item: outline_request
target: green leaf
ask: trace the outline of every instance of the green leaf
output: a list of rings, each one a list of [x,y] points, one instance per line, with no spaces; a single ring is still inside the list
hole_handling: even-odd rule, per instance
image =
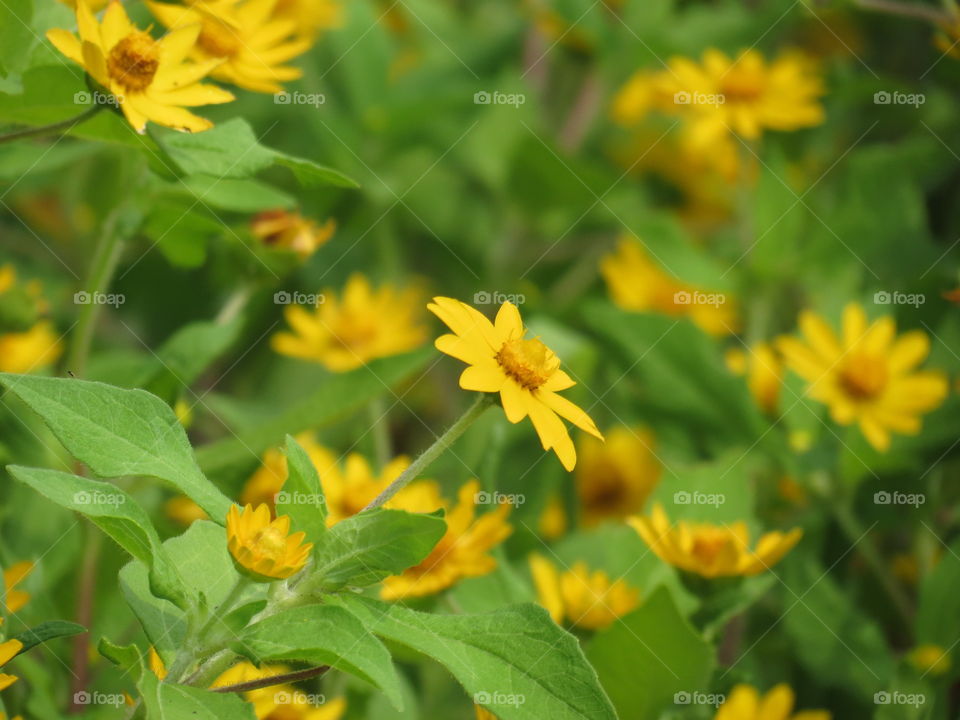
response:
[[[134,681],[139,681],[143,668],[143,660],[139,648],[135,645],[119,646],[105,637],[101,637],[97,647],[101,655],[133,677]]]
[[[921,585],[916,620],[916,636],[917,644],[940,644],[944,638],[954,638],[960,636],[960,594],[957,590],[960,585],[960,541],[955,541],[934,567],[929,574],[925,576]]]
[[[674,693],[693,693],[707,687],[713,667],[713,648],[699,637],[679,613],[666,588],[660,588],[636,610],[597,634],[586,650],[587,657],[597,672],[620,717],[641,720],[658,718],[665,709],[674,703]]]
[[[289,168],[302,186],[306,188],[313,188],[325,185],[332,185],[349,188],[360,188],[359,183],[337,170],[317,164],[310,160],[294,157],[276,151],[274,155],[276,164]]]
[[[139,389],[127,390],[96,382],[22,375],[0,374],[0,383],[16,395],[40,416],[68,451],[102,478],[135,475],[155,477],[166,481],[198,503],[211,517],[223,522],[231,502],[200,472],[185,433],[170,407],[157,397]]]
[[[342,607],[331,605],[311,605],[290,609],[269,617],[243,630],[233,648],[256,663],[280,661],[300,661],[317,665],[328,665],[363,678],[383,690],[398,709],[402,706],[399,681],[389,653],[382,643],[361,624],[360,620]]]
[[[27,630],[11,636],[11,639],[16,639],[24,645],[20,652],[25,652],[38,645],[52,639],[77,635],[87,632],[85,627],[76,623],[62,620],[51,620],[43,623]]]
[[[217,693],[202,689],[159,681],[152,672],[143,672],[138,686],[147,712],[147,720],[223,720],[227,717],[231,720],[256,720],[253,705],[244,701],[239,695],[226,693]]]
[[[242,213],[249,213],[278,208],[292,208],[296,203],[292,196],[256,179],[232,179],[203,174],[189,175],[181,180],[182,186],[200,203],[219,209]]]
[[[503,720],[615,720],[616,714],[574,637],[554,624],[544,609],[531,604],[510,606],[495,612],[475,615],[436,615],[419,612],[397,605],[390,605],[357,595],[341,594],[334,599],[359,617],[375,634],[412,648],[438,661],[452,673],[474,699],[487,707]]]
[[[390,575],[397,574],[423,560],[446,532],[446,524],[440,515],[409,513],[405,511],[380,508],[344,519],[335,524],[314,547],[315,571],[327,590],[345,585],[360,587],[375,583]]]
[[[421,368],[433,354],[432,349],[423,349],[411,353],[372,362],[364,367],[347,373],[331,375],[327,381],[300,402],[261,424],[239,433],[237,437],[231,437],[197,449],[197,458],[204,471],[212,474],[229,468],[237,462],[248,462],[252,453],[258,454],[270,447],[280,444],[288,433],[293,434],[309,429],[319,429],[366,405],[373,398],[383,394],[386,388],[395,386]]]
[[[290,515],[292,529],[305,532],[309,542],[317,542],[327,531],[326,524],[327,508],[318,473],[308,454],[291,435],[287,435],[286,442],[287,478],[280,493],[275,497],[276,513]]]
[[[78,512],[86,516],[125,550],[150,568],[151,585],[157,593],[184,607],[186,602],[185,586],[176,568],[164,549],[147,513],[130,495],[114,484],[101,482],[55,470],[8,466],[8,470],[13,477],[64,508]]]

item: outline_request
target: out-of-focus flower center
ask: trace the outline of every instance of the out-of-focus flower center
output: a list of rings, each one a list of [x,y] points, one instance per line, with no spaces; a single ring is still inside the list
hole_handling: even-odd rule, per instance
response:
[[[736,67],[721,79],[721,92],[725,103],[749,103],[758,100],[764,92],[764,86],[762,74]]]
[[[695,537],[693,541],[692,552],[693,556],[699,559],[703,564],[708,566],[713,564],[727,544],[727,538],[723,533],[709,532],[700,532]]]
[[[583,501],[586,506],[593,509],[615,510],[621,507],[626,498],[627,493],[626,480],[620,470],[613,462],[604,462],[590,469],[589,478],[585,481],[582,492]]]
[[[278,529],[271,525],[260,530],[254,535],[253,544],[258,552],[262,555],[272,560],[276,561],[282,559],[285,553],[287,544],[285,535]]]
[[[888,377],[886,362],[882,357],[861,354],[850,357],[840,374],[840,382],[845,392],[851,397],[857,400],[869,400],[879,395],[885,387]]]
[[[535,390],[544,384],[554,373],[559,367],[559,360],[553,352],[537,339],[526,340],[522,339],[516,339],[505,342],[495,357],[498,363],[506,374],[528,390]]]
[[[362,348],[373,342],[379,335],[377,324],[382,318],[375,316],[358,317],[356,314],[346,313],[333,330],[332,334],[335,341],[345,349],[353,349]]]
[[[229,57],[234,55],[239,51],[241,43],[235,31],[227,24],[222,21],[212,17],[205,17],[202,24],[202,29],[197,41],[198,45],[206,52],[215,57]]]
[[[156,42],[148,33],[141,31],[134,31],[123,38],[111,49],[107,57],[107,70],[111,79],[121,86],[132,91],[142,91],[150,85],[159,66],[159,49]]]

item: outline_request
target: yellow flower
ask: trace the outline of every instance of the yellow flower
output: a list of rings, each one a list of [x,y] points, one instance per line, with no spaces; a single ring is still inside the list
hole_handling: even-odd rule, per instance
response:
[[[934,644],[926,644],[915,647],[909,654],[909,660],[915,668],[925,674],[929,673],[934,676],[941,676],[948,672],[952,665],[949,650]]]
[[[150,646],[148,650],[148,667],[159,680],[164,680],[167,675],[167,670],[165,664],[153,646]]]
[[[757,689],[749,685],[741,684],[735,686],[724,703],[716,712],[713,720],[831,720],[831,714],[824,710],[793,712],[795,697],[791,688],[785,684],[779,684],[761,697]]]
[[[15,587],[24,580],[34,567],[34,563],[30,561],[22,561],[11,566],[3,571],[4,594],[3,601],[7,613],[15,613],[24,607],[32,596],[27,592]]]
[[[284,91],[280,83],[294,80],[302,76],[302,70],[282,64],[306,52],[314,41],[298,31],[298,21],[291,17],[278,15],[278,0],[196,0],[189,7],[155,2],[146,3],[154,16],[169,29],[196,25],[201,29],[190,55],[200,62],[216,64],[211,76],[255,92],[278,93]]]
[[[746,376],[748,389],[759,407],[766,413],[775,413],[778,407],[784,369],[782,360],[770,343],[759,342],[745,351],[739,348],[732,348],[726,354],[725,358],[728,369],[735,374]]]
[[[47,37],[60,52],[83,67],[97,82],[112,93],[124,115],[137,132],[144,133],[148,120],[161,125],[189,132],[203,131],[212,127],[212,123],[184,109],[188,107],[229,102],[235,98],[232,94],[220,88],[199,83],[221,61],[213,60],[197,64],[183,62],[195,43],[200,29],[197,25],[180,28],[157,40],[131,23],[121,3],[113,0],[105,12],[102,23],[98,24],[90,7],[82,1],[76,8],[80,38],[65,29],[48,30]]]
[[[172,498],[166,502],[164,508],[167,516],[176,522],[182,525],[187,526],[198,520],[207,519],[209,516],[198,504],[188,497],[184,495],[180,495]]]
[[[577,562],[569,571],[561,573],[553,563],[541,555],[534,553],[528,558],[540,604],[546,608],[553,620],[559,624],[566,618],[572,625],[591,630],[603,629],[639,606],[639,591],[622,580],[611,581],[607,574],[599,570],[590,572],[585,562]]]
[[[25,373],[54,363],[62,353],[63,348],[51,322],[38,318],[38,314],[48,311],[48,303],[44,300],[40,283],[36,281],[22,283],[18,282],[15,268],[8,263],[0,267],[0,305],[3,309],[4,328],[11,332],[0,332],[0,372]]]
[[[675,98],[670,114],[681,115],[685,119],[684,136],[696,147],[708,152],[712,144],[732,132],[748,140],[758,140],[764,130],[790,131],[821,124],[824,120],[824,111],[818,99],[824,92],[823,84],[813,61],[797,51],[786,52],[768,64],[760,52],[752,49],[746,50],[733,59],[715,48],[704,52],[702,65],[688,58],[673,58],[663,76],[672,84]]]
[[[15,639],[10,639],[0,644],[0,667],[3,667],[21,651],[23,647],[23,643]],[[18,680],[16,676],[4,673],[0,673],[0,690],[6,689]]]
[[[677,568],[709,578],[756,575],[773,567],[801,539],[802,529],[795,528],[786,533],[774,531],[760,536],[755,549],[751,549],[749,532],[745,523],[737,522],[730,525],[717,525],[680,521],[672,526],[661,505],[656,503],[650,517],[634,516],[627,521],[661,559]]]
[[[469,305],[451,298],[437,297],[427,307],[455,333],[441,336],[434,343],[439,350],[470,365],[460,376],[460,387],[467,390],[499,393],[504,412],[509,422],[518,423],[529,416],[545,450],[553,449],[566,470],[571,471],[577,462],[575,448],[561,417],[602,440],[602,435],[585,412],[557,392],[574,386],[574,382],[560,367],[560,361],[556,354],[538,339],[523,339],[526,332],[517,307],[509,302],[504,303],[497,314],[495,324]]]
[[[409,568],[400,575],[385,578],[380,596],[386,600],[432,595],[452,586],[462,579],[484,575],[496,568],[496,561],[488,552],[511,534],[513,528],[505,521],[511,506],[502,503],[493,511],[475,518],[475,498],[481,486],[474,480],[467,483],[460,489],[457,504],[451,508],[444,504],[447,531],[428,556],[417,566]],[[423,494],[416,491],[404,497],[397,496],[392,506],[414,512],[426,512],[437,508],[424,507],[423,498],[437,497],[439,493],[432,488],[426,488]],[[409,487],[423,484],[419,482]]]
[[[248,503],[241,514],[237,505],[232,505],[227,515],[226,526],[229,550],[239,568],[245,570],[247,575],[258,581],[268,582],[274,579],[286,579],[302,569],[306,563],[313,544],[302,542],[305,536],[303,532],[290,533],[290,517],[285,515],[272,520],[269,507],[263,503],[255,509]]]
[[[319,362],[331,371],[342,372],[358,368],[370,360],[401,354],[420,346],[426,338],[425,327],[421,324],[420,293],[412,287],[401,291],[388,284],[375,291],[363,274],[354,274],[349,278],[340,301],[330,289],[323,291],[323,301],[312,312],[298,305],[291,305],[285,308],[284,314],[293,331],[277,333],[272,339],[272,348],[283,355]]]
[[[479,705],[475,705],[476,720],[498,720],[497,716],[492,713]]]
[[[274,509],[275,495],[280,492],[288,476],[287,456],[279,448],[271,448],[264,453],[261,465],[246,482],[240,494],[240,503],[256,505],[265,504]],[[327,483],[326,473],[336,460],[332,452],[318,444],[312,433],[306,432],[296,436],[296,440],[305,451],[322,478],[325,487]]]
[[[935,370],[921,371],[916,369],[929,354],[930,344],[927,335],[919,330],[908,332],[897,338],[894,318],[885,316],[869,324],[862,306],[852,303],[844,309],[841,338],[837,336],[822,318],[809,311],[800,314],[799,327],[807,342],[791,337],[781,338],[778,344],[788,366],[809,383],[807,395],[828,406],[833,420],[842,425],[858,423],[860,430],[875,449],[886,452],[891,442],[890,433],[917,434],[921,428],[920,416],[940,405],[948,393],[948,381],[945,373]]]
[[[568,523],[565,509],[560,497],[556,494],[552,494],[548,500],[538,520],[538,532],[545,540],[553,540],[559,538],[566,532]]]
[[[108,0],[81,0],[87,4],[94,12],[98,12],[107,4]],[[77,5],[77,0],[61,0],[75,12]]]
[[[726,294],[708,291],[690,284],[684,283],[667,273],[654,262],[637,239],[628,236],[621,239],[615,252],[610,253],[601,258],[600,269],[613,302],[624,310],[642,312],[656,312],[675,317],[688,317],[703,330],[712,335],[726,335],[736,331],[738,324],[735,308]]]
[[[662,468],[654,453],[655,442],[652,433],[644,429],[633,429],[623,426],[618,426],[608,431],[606,441],[602,443],[592,437],[584,437],[579,444],[580,462],[576,471],[576,487],[584,525],[592,526],[606,519],[621,519],[641,511],[649,495],[658,483]]]
[[[343,7],[339,0],[278,0],[276,5],[275,18],[282,20],[293,20],[296,24],[298,33],[313,38],[324,30],[337,28],[343,26]]]
[[[262,212],[254,216],[251,222],[251,230],[254,236],[267,246],[291,251],[304,260],[332,238],[337,224],[331,219],[321,226],[297,213],[279,209]]]

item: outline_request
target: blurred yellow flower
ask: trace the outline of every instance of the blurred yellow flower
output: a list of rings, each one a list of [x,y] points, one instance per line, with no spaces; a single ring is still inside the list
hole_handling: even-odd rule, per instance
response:
[[[30,561],[22,561],[12,565],[3,571],[4,594],[2,600],[7,613],[15,613],[24,607],[31,597],[28,592],[17,589],[17,585],[22,582],[34,567],[34,563]]]
[[[182,525],[187,526],[197,520],[207,519],[208,515],[198,504],[188,497],[184,495],[180,495],[172,498],[165,503],[164,508],[165,513],[169,518]]]
[[[718,525],[680,521],[672,526],[659,502],[654,506],[650,517],[638,516],[631,517],[628,522],[661,559],[677,568],[709,578],[756,575],[773,567],[802,537],[802,529],[795,528],[786,533],[769,532],[759,538],[755,549],[751,549],[749,532],[745,523],[737,522],[730,525]]]
[[[831,714],[824,710],[794,712],[795,694],[787,684],[779,684],[761,697],[757,689],[744,683],[734,687],[724,703],[716,712],[713,720],[831,720]]]
[[[688,317],[703,330],[712,335],[726,335],[737,331],[738,323],[735,309],[728,294],[707,291],[681,281],[666,272],[654,262],[637,238],[626,236],[621,239],[615,251],[607,254],[601,259],[600,270],[613,301],[624,310],[642,312],[657,312],[673,317]]]
[[[777,412],[784,370],[782,361],[771,343],[759,342],[745,350],[738,347],[727,351],[725,358],[728,369],[735,374],[745,376],[749,391],[759,407],[765,412],[773,413]]]
[[[240,570],[253,579],[262,582],[288,578],[303,568],[313,547],[312,543],[303,543],[305,532],[290,533],[290,517],[285,515],[272,519],[269,507],[263,503],[255,508],[248,503],[241,514],[237,505],[231,505],[226,521],[228,548]]]
[[[301,69],[282,64],[308,51],[313,43],[312,37],[306,37],[298,29],[298,20],[285,11],[284,16],[278,16],[278,0],[195,0],[190,6],[184,6],[155,2],[146,3],[154,16],[167,28],[200,27],[199,35],[191,52],[192,57],[203,63],[215,63],[215,68],[211,73],[212,77],[255,92],[278,93],[284,91],[281,83],[301,78]]]
[[[336,228],[336,222],[331,218],[321,226],[297,213],[278,209],[260,212],[251,219],[251,230],[254,236],[266,246],[290,251],[296,254],[303,261],[332,238]]]
[[[15,267],[9,263],[0,267],[0,306],[5,327],[9,332],[0,331],[0,372],[25,373],[53,364],[62,353],[63,347],[50,321],[38,318],[38,314],[48,311],[48,303],[44,300],[40,283],[36,281],[18,282]]]
[[[147,120],[182,131],[197,132],[212,128],[212,123],[191,113],[184,108],[232,101],[234,96],[222,88],[199,83],[221,61],[211,60],[195,64],[183,61],[196,43],[200,26],[182,27],[157,40],[131,23],[121,3],[113,0],[105,12],[102,23],[98,23],[89,5],[82,1],[76,8],[80,38],[65,29],[53,29],[47,32],[47,38],[65,56],[82,66],[91,77],[113,95],[124,115],[138,133],[145,133]]]
[[[538,339],[523,339],[526,331],[517,307],[509,302],[503,303],[497,314],[495,324],[471,306],[452,298],[436,297],[427,307],[454,332],[437,338],[435,345],[441,351],[470,365],[460,376],[460,388],[482,392],[499,393],[505,415],[511,423],[518,423],[529,416],[545,450],[553,449],[566,470],[571,471],[577,462],[575,448],[561,417],[602,440],[602,435],[587,414],[557,392],[574,386],[574,382],[560,367],[560,361],[556,354]]]
[[[925,644],[915,647],[909,654],[909,660],[916,669],[925,674],[930,674],[934,676],[941,676],[945,674],[951,669],[952,663],[949,650],[934,644]]]
[[[559,538],[566,532],[568,524],[567,514],[561,499],[557,494],[552,494],[549,498],[538,520],[538,532],[545,540],[553,540]]]
[[[672,84],[674,102],[669,113],[684,117],[684,136],[695,147],[708,152],[712,145],[732,132],[747,140],[758,140],[764,130],[789,131],[821,124],[824,120],[824,110],[818,99],[825,91],[815,62],[798,51],[789,51],[768,63],[760,52],[752,49],[742,51],[735,59],[716,49],[704,51],[702,65],[688,58],[672,58],[662,76]]]
[[[547,609],[553,620],[560,625],[565,619],[573,625],[590,630],[603,629],[639,606],[640,592],[622,580],[611,581],[607,574],[600,570],[590,572],[585,562],[578,562],[568,571],[561,573],[557,566],[540,554],[534,553],[528,559],[540,604]]]
[[[263,454],[261,466],[250,476],[240,493],[239,500],[242,505],[251,504],[255,506],[265,503],[273,512],[276,494],[280,492],[288,476],[287,455],[278,448],[270,448]],[[332,452],[318,443],[312,433],[306,432],[297,435],[295,439],[307,454],[326,486],[328,469],[335,464],[336,458]]]
[[[0,667],[3,667],[21,651],[23,647],[23,643],[15,639],[11,639],[4,642],[0,643]],[[17,676],[4,673],[0,673],[0,690],[6,689],[18,680]]]
[[[484,575],[495,569],[496,561],[488,552],[509,536],[513,528],[505,521],[511,507],[503,502],[494,510],[479,517],[475,516],[475,506],[480,486],[476,480],[471,480],[459,490],[457,504],[452,507],[444,503],[447,531],[428,556],[417,566],[409,568],[400,575],[385,578],[380,596],[386,600],[432,595],[452,586],[462,579]],[[405,495],[398,494],[390,506],[414,512],[427,512],[436,508],[425,507],[425,500],[439,496],[435,483],[417,482],[409,487],[434,485]]]
[[[475,705],[476,720],[498,720],[497,716],[492,713],[479,705]]]
[[[654,453],[655,441],[651,432],[645,429],[617,426],[607,431],[605,443],[585,435],[579,443],[580,462],[576,470],[576,485],[583,525],[592,526],[606,519],[618,520],[641,511],[648,497],[660,479],[662,468]]]
[[[310,696],[289,684],[277,684],[243,693],[245,700],[253,705],[254,713],[258,720],[340,720],[346,712],[346,700],[342,697],[334,698],[326,701],[321,705],[310,704]],[[264,665],[258,668],[251,663],[244,661],[228,669],[215,680],[210,688],[220,688],[286,674],[291,670],[285,665]]]
[[[842,426],[857,423],[870,444],[879,451],[885,451],[890,447],[891,432],[913,435],[921,430],[921,415],[938,407],[949,392],[946,374],[937,370],[920,371],[916,369],[928,355],[930,348],[929,338],[923,331],[915,330],[896,337],[895,320],[890,316],[885,316],[869,324],[863,308],[854,302],[844,309],[841,336],[837,336],[823,318],[808,311],[801,313],[799,327],[806,341],[790,337],[781,338],[777,343],[788,367],[809,383],[807,395],[828,406],[833,420]]]
[[[344,21],[343,16],[343,6],[339,0],[277,0],[275,12],[275,18],[279,20],[290,20],[296,23],[297,32],[313,39],[322,31],[341,27]]]
[[[425,326],[421,323],[420,292],[412,288],[400,290],[388,284],[375,291],[363,274],[354,274],[349,278],[340,300],[329,288],[322,295],[322,301],[312,312],[298,305],[288,305],[283,313],[293,332],[276,333],[272,339],[272,348],[283,355],[319,362],[333,372],[343,372],[357,368],[374,359],[392,356],[412,350],[422,344],[427,336]]]
[[[95,12],[99,12],[107,3],[110,0],[81,0]],[[77,0],[62,0],[63,3],[75,11],[77,6]]]

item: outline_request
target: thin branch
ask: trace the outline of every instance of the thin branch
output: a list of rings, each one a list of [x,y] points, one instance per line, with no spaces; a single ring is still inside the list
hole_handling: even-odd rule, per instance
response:
[[[238,693],[256,690],[272,686],[301,681],[322,675],[329,670],[331,666],[319,666],[312,668],[268,677],[221,687],[211,688],[212,692],[223,693]]]

